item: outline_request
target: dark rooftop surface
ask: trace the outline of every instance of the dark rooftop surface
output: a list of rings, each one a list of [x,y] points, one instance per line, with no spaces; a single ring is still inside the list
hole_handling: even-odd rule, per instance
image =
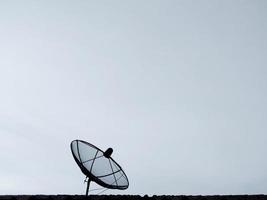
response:
[[[84,196],[80,195],[0,195],[0,200],[147,200],[200,200],[267,200],[267,195],[222,195],[200,196],[186,196],[181,195],[179,196],[167,195],[155,196],[157,195],[152,196],[144,195],[145,196],[135,195],[89,195],[89,197]]]

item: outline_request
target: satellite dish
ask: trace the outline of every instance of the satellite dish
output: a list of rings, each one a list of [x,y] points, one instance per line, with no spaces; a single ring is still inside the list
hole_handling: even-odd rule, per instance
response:
[[[111,156],[113,152],[113,148],[108,148],[105,152],[101,150],[95,146],[87,142],[80,140],[75,140],[71,142],[71,149],[73,157],[83,173],[88,178],[87,183],[86,196],[88,196],[90,182],[93,181],[102,186],[109,189],[116,189],[123,190],[128,188],[129,182],[127,177],[120,165],[113,160]]]

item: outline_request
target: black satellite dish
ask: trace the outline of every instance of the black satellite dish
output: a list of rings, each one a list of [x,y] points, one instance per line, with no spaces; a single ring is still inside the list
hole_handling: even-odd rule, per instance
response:
[[[104,152],[95,146],[87,142],[80,140],[75,140],[71,142],[71,149],[73,157],[83,173],[88,177],[87,183],[86,196],[88,196],[90,182],[93,181],[102,186],[109,189],[116,189],[123,190],[128,188],[129,184],[128,178],[119,164],[114,161],[111,157],[113,150],[112,148],[109,148]]]

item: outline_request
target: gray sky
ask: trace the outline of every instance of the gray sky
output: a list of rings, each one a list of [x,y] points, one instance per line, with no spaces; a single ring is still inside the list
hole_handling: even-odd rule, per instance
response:
[[[110,147],[114,149],[113,158],[125,169],[130,181],[130,188],[125,191],[107,191],[107,193],[130,194],[244,194],[267,193],[267,162],[266,157],[267,127],[267,1],[262,0],[211,1],[165,1],[121,1],[0,1],[0,135],[1,139],[0,152],[0,194],[59,194],[85,194],[84,177],[72,157],[69,145],[73,139],[82,139],[92,143],[103,149]]]

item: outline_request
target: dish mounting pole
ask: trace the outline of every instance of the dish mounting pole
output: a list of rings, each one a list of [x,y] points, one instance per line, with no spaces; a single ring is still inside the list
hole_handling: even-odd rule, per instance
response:
[[[89,193],[89,190],[91,179],[89,177],[87,181],[86,195],[87,197]]]

